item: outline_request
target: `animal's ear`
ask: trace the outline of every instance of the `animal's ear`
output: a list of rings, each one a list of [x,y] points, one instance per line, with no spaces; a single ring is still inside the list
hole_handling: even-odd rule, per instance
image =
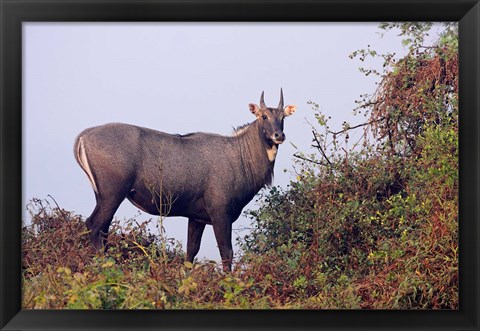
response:
[[[249,106],[249,108],[250,112],[256,116],[258,115],[258,113],[260,110],[259,106],[255,104],[250,103]]]
[[[289,105],[284,108],[284,114],[285,116],[289,116],[293,114],[296,110],[296,106],[294,105]]]

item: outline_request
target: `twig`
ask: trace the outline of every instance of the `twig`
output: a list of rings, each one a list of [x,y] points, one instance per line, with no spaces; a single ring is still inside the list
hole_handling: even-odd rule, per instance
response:
[[[363,123],[341,130],[337,132],[329,131],[330,134],[336,135],[344,133],[350,130],[351,130],[368,125],[378,122],[379,122],[385,119],[385,117],[381,117],[381,118],[367,122]]]
[[[48,193],[47,197],[50,197],[54,202],[57,207],[57,209],[61,214],[63,216],[64,220],[65,221],[67,225],[71,235],[72,235],[72,239],[74,236],[74,232],[72,228],[71,229],[71,224],[72,223],[68,222],[67,216],[64,212],[59,206],[55,199],[49,194]]]
[[[316,135],[315,130],[312,130],[312,133],[315,140],[317,144],[318,149],[319,149],[322,155],[328,163],[330,165],[332,164],[326,155]]]
[[[238,234],[245,231],[252,231],[253,228],[251,227],[241,227],[237,228],[233,228],[232,231],[236,233],[237,234]]]
[[[309,162],[320,165],[326,166],[326,164],[324,163],[313,160],[299,155],[296,153],[294,154],[293,155],[293,156],[299,159]]]
[[[364,109],[369,107],[374,106],[378,104],[383,102],[383,100],[378,100],[376,101],[370,101],[362,104],[355,108],[355,110]]]

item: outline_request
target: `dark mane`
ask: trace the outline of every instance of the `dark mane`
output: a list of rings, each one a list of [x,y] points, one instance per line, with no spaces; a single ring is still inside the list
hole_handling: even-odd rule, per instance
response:
[[[243,130],[247,128],[252,124],[255,122],[249,122],[251,123],[247,123],[233,128],[234,132],[234,136],[238,135],[243,132]]]
[[[241,125],[236,127],[236,128],[233,129],[236,131],[240,130],[244,128],[245,128],[251,124],[252,123],[248,123]]]
[[[198,132],[192,132],[194,133],[180,134],[173,134],[174,136],[182,138],[191,136],[197,133]]]
[[[261,188],[265,186],[271,186],[273,179],[273,172],[274,162],[269,161],[264,150],[264,143],[258,133],[257,121],[256,121],[236,127],[234,132],[233,139],[237,141],[243,170],[248,183],[250,183],[252,189],[256,192]]]

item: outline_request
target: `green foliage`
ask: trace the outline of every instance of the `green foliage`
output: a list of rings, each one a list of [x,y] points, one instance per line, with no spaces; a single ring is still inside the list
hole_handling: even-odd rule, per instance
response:
[[[382,22],[379,26],[380,29],[387,31],[395,29],[400,31],[399,36],[406,37],[402,41],[403,46],[414,45],[421,45],[423,44],[428,33],[432,26],[432,22]]]

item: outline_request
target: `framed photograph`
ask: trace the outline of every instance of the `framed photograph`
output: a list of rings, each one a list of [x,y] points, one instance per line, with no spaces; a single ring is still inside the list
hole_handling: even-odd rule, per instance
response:
[[[1,79],[0,88],[0,326],[1,330],[98,329],[160,330],[233,329],[412,329],[479,330],[479,188],[479,140],[480,6],[478,1],[246,1],[186,1],[0,0]]]

